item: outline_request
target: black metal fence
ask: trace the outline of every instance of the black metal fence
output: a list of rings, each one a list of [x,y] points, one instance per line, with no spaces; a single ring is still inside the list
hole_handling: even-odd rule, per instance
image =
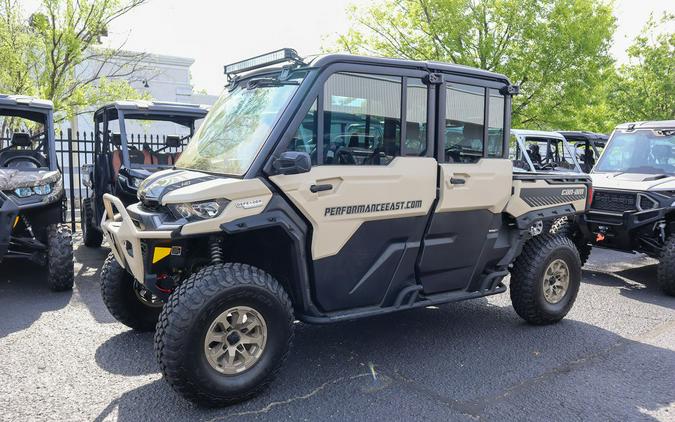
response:
[[[55,149],[58,165],[63,174],[63,184],[67,199],[67,205],[64,215],[64,221],[70,225],[73,231],[79,230],[80,210],[81,199],[90,196],[89,188],[82,183],[81,167],[86,164],[92,164],[94,160],[95,142],[93,132],[74,132],[70,129],[56,132]],[[152,134],[131,134],[128,138],[128,145],[139,149],[148,148],[155,151],[166,146],[166,135]],[[4,137],[0,137],[0,149],[9,145],[11,137],[7,132]],[[166,153],[176,153],[183,148],[165,148]]]

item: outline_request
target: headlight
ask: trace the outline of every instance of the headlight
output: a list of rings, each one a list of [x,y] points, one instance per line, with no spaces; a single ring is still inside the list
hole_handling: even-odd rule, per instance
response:
[[[43,196],[48,195],[54,190],[53,187],[54,184],[44,184],[46,185],[41,185],[33,187],[24,187],[15,189],[14,192],[15,195],[20,198],[26,198],[31,196],[35,194]]]
[[[30,196],[33,195],[33,189],[29,187],[24,187],[20,188],[16,188],[14,192],[17,197],[21,198],[25,198]]]
[[[226,200],[217,200],[215,201],[208,201],[191,203],[175,204],[167,205],[176,219],[184,218],[189,221],[209,219],[218,216],[227,205],[230,202]]]
[[[120,184],[126,184],[129,188],[134,189],[138,189],[142,181],[142,179],[136,178],[132,176],[119,175],[118,178]]]
[[[46,195],[52,192],[52,188],[50,184],[46,184],[48,185],[37,186],[33,188],[34,192],[39,195]]]
[[[129,182],[130,186],[135,187],[133,188],[138,189],[140,186],[142,181],[143,180],[138,178],[132,177],[130,177]]]

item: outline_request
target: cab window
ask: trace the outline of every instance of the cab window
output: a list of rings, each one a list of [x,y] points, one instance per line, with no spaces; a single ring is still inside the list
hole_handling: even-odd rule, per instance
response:
[[[427,100],[428,90],[426,85],[421,79],[415,78],[407,78],[406,91],[406,126],[404,147],[404,154],[408,156],[425,156],[427,149]]]
[[[451,163],[476,163],[483,157],[484,149],[485,88],[448,82],[446,96],[445,155],[445,161]]]
[[[317,165],[317,137],[318,129],[317,100],[315,100],[310,109],[303,119],[288,146],[288,151],[305,152],[309,154],[313,165]]]
[[[487,156],[493,158],[499,158],[503,157],[504,137],[504,127],[505,105],[504,96],[500,94],[498,90],[494,89],[489,89],[489,115],[487,152]]]
[[[402,78],[378,75],[351,73],[336,73],[327,80],[324,86],[324,120],[323,163],[329,165],[388,165],[395,157],[400,155],[401,147],[401,98]]]

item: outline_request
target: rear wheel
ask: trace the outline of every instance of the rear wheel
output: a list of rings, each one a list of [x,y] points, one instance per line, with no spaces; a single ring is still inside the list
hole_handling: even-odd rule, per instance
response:
[[[293,333],[293,313],[291,303],[284,289],[268,274],[257,268],[242,264],[217,264],[202,269],[188,278],[170,297],[161,314],[155,337],[155,351],[164,377],[175,390],[188,400],[207,406],[223,406],[249,399],[260,393],[275,377],[288,353]]]
[[[70,229],[67,225],[61,224],[54,224],[47,227],[46,235],[47,239],[47,269],[48,273],[47,280],[50,289],[54,291],[66,291],[72,289],[74,281],[74,270],[73,253],[72,234]]]
[[[91,203],[91,198],[84,198],[81,203],[81,227],[84,246],[96,248],[101,246],[103,238],[103,233],[93,225],[93,211]]]
[[[657,267],[657,280],[659,288],[668,295],[675,296],[675,237],[671,237],[667,241],[661,252],[659,259],[659,263]]]
[[[135,282],[134,277],[125,270],[116,260],[111,252],[103,264],[101,275],[101,294],[106,307],[116,320],[137,331],[153,331],[155,327],[163,305],[147,291],[143,289]]]
[[[545,234],[533,238],[526,243],[521,254],[516,260],[511,272],[510,294],[513,306],[517,314],[530,323],[540,325],[555,323],[563,318],[570,310],[576,298],[580,286],[581,274],[581,265],[578,252],[573,242],[565,236]]]

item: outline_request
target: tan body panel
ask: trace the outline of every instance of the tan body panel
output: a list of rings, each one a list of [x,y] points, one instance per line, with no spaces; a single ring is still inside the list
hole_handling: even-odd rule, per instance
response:
[[[162,200],[163,204],[171,203],[196,202],[221,198],[227,199],[231,201],[220,215],[211,219],[185,224],[181,230],[181,234],[190,235],[219,232],[221,224],[241,218],[259,214],[265,209],[272,197],[272,193],[260,179],[217,179],[178,189],[169,193]]]
[[[435,198],[437,170],[437,164],[435,158],[421,157],[398,157],[386,166],[339,166],[329,165],[313,167],[309,173],[293,175],[275,175],[270,178],[292,201],[310,221],[313,227],[312,246],[312,256],[315,260],[337,254],[344,245],[362,224],[367,221],[427,215]],[[397,204],[402,202],[401,209],[379,210],[374,212],[347,212],[364,205],[380,205],[376,208],[387,208],[381,204]],[[333,188],[327,191],[314,193],[310,191],[311,185],[331,184]],[[352,207],[349,211],[344,207]]]
[[[501,213],[511,197],[512,177],[512,162],[507,159],[483,159],[474,164],[451,163],[440,165],[442,179],[439,202],[436,209],[437,213],[449,211],[459,211],[479,209],[487,209],[494,213]],[[451,178],[463,179],[465,184],[451,184]]]
[[[550,184],[545,180],[541,179],[537,180],[522,180],[516,179],[512,181],[513,187],[513,194],[506,207],[505,211],[515,218],[532,211],[571,204],[577,212],[582,212],[585,210],[588,193],[586,187],[583,183],[562,183]],[[542,203],[542,202],[528,204],[520,195],[528,190],[550,190],[553,197],[559,197],[559,201],[555,202]],[[562,190],[569,191],[570,195],[560,196],[559,193]],[[583,189],[583,193],[578,190]]]

